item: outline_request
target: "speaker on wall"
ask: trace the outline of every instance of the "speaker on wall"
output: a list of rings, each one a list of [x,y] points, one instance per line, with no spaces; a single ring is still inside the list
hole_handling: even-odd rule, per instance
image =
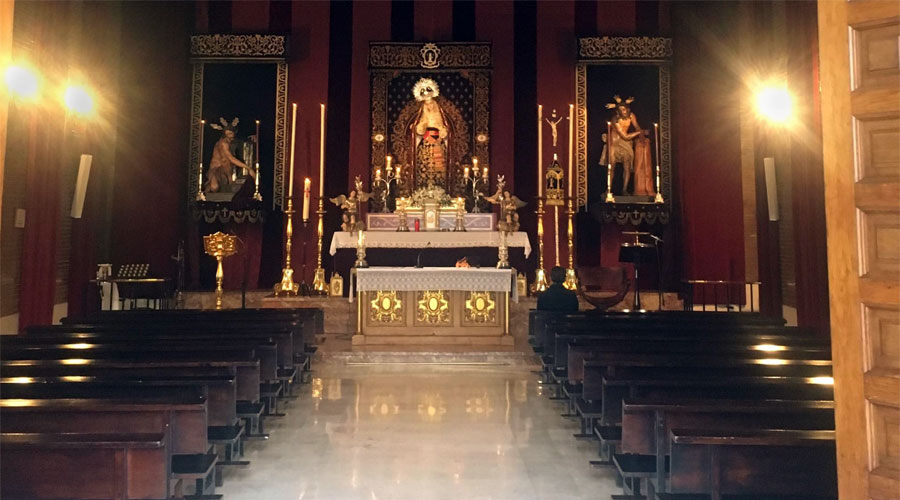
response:
[[[764,165],[766,188],[768,211],[769,220],[774,222],[779,220],[779,210],[776,175],[775,170],[775,162],[773,157],[764,157]]]
[[[80,159],[74,194],[70,214],[71,218],[81,218],[82,214],[92,160],[92,155],[82,154]]]

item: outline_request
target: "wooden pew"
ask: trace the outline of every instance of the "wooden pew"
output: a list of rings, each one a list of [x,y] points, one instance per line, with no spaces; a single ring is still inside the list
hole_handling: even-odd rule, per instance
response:
[[[303,352],[315,352],[316,341],[315,336],[324,333],[324,312],[317,308],[295,308],[293,309],[237,309],[215,310],[148,310],[102,311],[94,315],[82,318],[63,318],[63,324],[82,323],[95,324],[128,323],[147,320],[159,323],[183,323],[207,324],[224,319],[229,324],[242,325],[246,328],[257,328],[263,325],[271,325],[279,323],[292,325],[302,340],[301,345],[306,347]]]
[[[230,348],[213,351],[208,351],[201,348],[189,348],[165,351],[144,352],[139,349],[116,352],[95,352],[91,350],[53,349],[43,349],[36,352],[17,353],[11,348],[3,347],[2,352],[2,366],[45,366],[86,365],[108,368],[154,368],[159,369],[171,367],[229,367],[235,369],[237,397],[239,401],[260,402],[260,361],[256,357],[253,349]]]
[[[172,459],[172,473],[177,480],[195,480],[198,495],[208,495],[214,493],[215,467],[217,460],[207,440],[207,407],[203,391],[197,387],[154,387],[132,388],[108,392],[102,397],[79,397],[75,394],[68,398],[43,397],[36,388],[29,398],[0,398],[0,416],[4,432],[49,433],[151,433],[165,426],[169,429]]]
[[[538,323],[534,328],[536,337],[535,344],[541,345],[545,356],[554,352],[554,336],[558,333],[571,334],[608,332],[614,330],[632,332],[641,330],[667,327],[678,329],[703,328],[714,328],[730,332],[751,331],[759,332],[770,329],[777,330],[784,328],[784,320],[780,318],[772,318],[753,313],[709,313],[677,311],[661,311],[642,313],[607,312],[601,313],[586,311],[575,313],[549,313],[545,311],[531,311],[530,322],[532,318]]]
[[[625,399],[623,405],[621,454],[616,454],[612,459],[623,476],[629,475],[626,471],[639,471],[641,477],[654,477],[653,490],[665,491],[666,478],[665,471],[666,458],[669,454],[669,432],[674,428],[728,429],[766,428],[813,430],[834,430],[834,402],[826,400],[711,399],[666,398]]]
[[[742,430],[692,430],[672,429],[670,433],[671,458],[668,494],[657,495],[662,500],[674,500],[679,498],[678,494],[704,494],[711,500],[720,500],[726,495],[745,495],[749,498],[779,499],[778,495],[801,495],[807,498],[837,498],[837,473],[834,431],[748,429]]]
[[[45,356],[33,356],[39,359],[3,360],[0,366],[3,370],[14,368],[24,368],[35,370],[51,367],[57,368],[74,366],[95,369],[189,370],[199,368],[225,368],[233,371],[236,376],[235,386],[237,401],[237,413],[239,417],[250,423],[250,429],[255,430],[254,434],[262,434],[261,420],[265,406],[260,400],[259,360],[254,358],[252,350],[222,351],[212,354],[204,352],[192,352],[158,353],[154,356],[133,354],[128,357],[121,356],[109,358],[91,357],[82,352],[76,354],[69,351],[67,355],[76,357],[60,359],[58,353]]]
[[[112,352],[123,352],[135,350],[147,352],[202,349],[209,352],[243,348],[252,349],[255,357],[259,358],[260,396],[266,401],[267,416],[282,416],[277,411],[277,400],[284,392],[285,382],[280,377],[277,355],[278,344],[269,335],[221,336],[206,337],[187,335],[173,338],[168,334],[95,333],[90,340],[81,335],[74,339],[66,337],[50,336],[27,337],[7,340],[3,344],[6,352],[12,353],[8,357],[28,356],[29,352],[43,352],[49,349],[71,349],[70,353],[91,351],[95,353]]]
[[[831,367],[830,357],[816,353],[794,352],[788,350],[772,353],[750,350],[740,353],[719,351],[714,344],[709,346],[697,343],[694,352],[685,347],[677,353],[658,352],[653,348],[623,345],[621,350],[612,350],[595,353],[592,359],[584,362],[584,378],[582,386],[582,396],[576,399],[575,409],[582,418],[584,429],[590,429],[592,421],[604,415],[614,415],[621,410],[616,406],[626,394],[622,389],[607,400],[606,395],[611,384],[604,384],[604,376],[614,376],[616,367],[651,367],[674,368],[704,367],[715,368],[720,367],[731,368],[761,366],[788,367]],[[659,348],[666,349],[667,345],[660,345]]]
[[[0,484],[0,496],[11,499],[80,499],[89,500],[103,498],[128,500],[169,498],[174,489],[170,485],[170,455],[168,451],[166,429],[162,428],[158,432],[98,433],[17,433],[3,432],[0,436],[3,455],[0,471],[4,479]]]
[[[669,352],[677,352],[679,345],[687,345],[692,349],[696,346],[717,346],[737,352],[744,350],[754,350],[768,352],[790,349],[794,352],[813,352],[830,356],[830,347],[824,340],[807,337],[794,338],[790,336],[765,334],[757,335],[747,333],[736,335],[722,335],[705,332],[695,336],[670,336],[663,332],[647,332],[638,335],[614,333],[601,336],[573,337],[568,340],[567,361],[565,368],[556,367],[552,373],[553,380],[557,381],[563,394],[568,400],[570,415],[576,398],[583,395],[583,373],[584,361],[593,359],[595,353],[628,345],[638,345],[643,344],[648,348],[666,345],[677,346]],[[558,343],[564,342],[566,336],[558,336]]]

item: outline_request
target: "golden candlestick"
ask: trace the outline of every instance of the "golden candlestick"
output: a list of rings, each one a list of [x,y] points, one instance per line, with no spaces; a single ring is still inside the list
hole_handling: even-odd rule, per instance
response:
[[[216,292],[216,310],[222,309],[223,287],[224,272],[223,269],[223,259],[236,253],[235,244],[237,237],[233,235],[225,234],[221,232],[217,232],[203,237],[204,243],[205,253],[216,258],[217,262],[216,281],[217,285]]]
[[[325,279],[325,271],[322,267],[323,232],[323,217],[326,212],[323,207],[323,200],[320,196],[318,203],[318,208],[317,212],[318,217],[317,230],[317,264],[314,273],[314,277],[312,287],[315,293],[324,295],[327,291],[327,285]]]
[[[498,262],[496,266],[499,269],[510,269],[509,259],[509,253],[507,241],[507,231],[500,229],[500,244],[498,248]]]
[[[292,228],[292,221],[293,213],[292,198],[288,198],[287,205],[287,209],[284,213],[288,216],[286,228],[285,249],[285,266],[283,270],[282,280],[274,286],[274,292],[276,296],[297,296],[299,289],[299,285],[293,282],[293,270],[291,266]]]
[[[544,210],[543,206],[544,200],[539,196],[538,201],[537,214],[538,218],[537,227],[538,240],[539,258],[539,266],[536,272],[535,282],[532,285],[532,292],[536,293],[545,291],[549,285],[544,268],[543,236],[544,232],[543,227],[543,218]]]
[[[573,199],[570,197],[567,202],[567,211],[568,225],[567,229],[568,257],[568,267],[566,271],[566,279],[564,283],[564,287],[570,290],[576,290],[578,286],[578,282],[574,265],[574,216]]]

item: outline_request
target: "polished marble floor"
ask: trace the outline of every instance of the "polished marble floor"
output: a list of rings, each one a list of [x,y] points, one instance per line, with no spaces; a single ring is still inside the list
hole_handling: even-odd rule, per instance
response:
[[[271,437],[268,442],[248,442],[245,456],[252,462],[250,468],[227,471],[225,485],[218,490],[229,500],[332,500],[414,500],[449,499],[505,500],[606,498],[622,490],[615,487],[611,470],[593,469],[587,463],[596,456],[596,443],[576,440],[571,434],[578,431],[576,420],[561,417],[561,404],[547,400],[529,367],[513,366],[381,365],[350,366],[317,366],[312,383],[302,387],[300,398],[289,403],[286,417],[266,420]]]

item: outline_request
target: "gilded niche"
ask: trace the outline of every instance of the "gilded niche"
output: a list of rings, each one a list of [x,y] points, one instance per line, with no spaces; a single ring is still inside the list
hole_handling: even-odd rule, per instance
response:
[[[450,324],[450,316],[449,303],[446,292],[442,291],[421,291],[417,293],[417,298],[416,321],[431,324]]]
[[[377,291],[370,302],[370,320],[374,322],[383,323],[397,323],[402,321],[403,311],[403,307],[401,299],[396,291]]]

